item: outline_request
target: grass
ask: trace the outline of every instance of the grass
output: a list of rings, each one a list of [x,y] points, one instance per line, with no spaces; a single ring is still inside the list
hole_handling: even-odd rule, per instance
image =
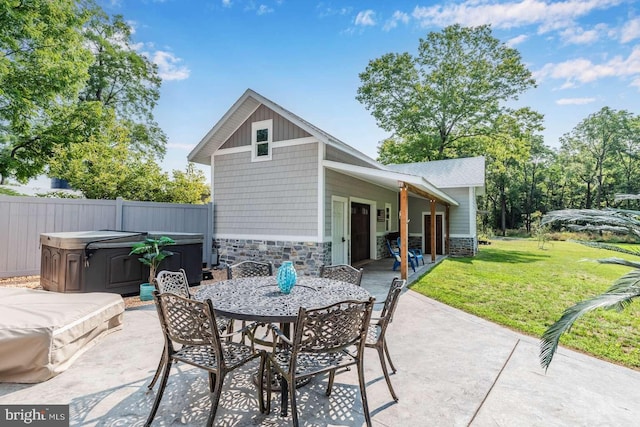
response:
[[[472,258],[448,258],[412,285],[412,289],[444,303],[534,337],[540,337],[547,327],[559,319],[563,311],[571,305],[605,291],[616,279],[630,270],[626,267],[600,264],[591,261],[596,259],[616,256],[637,259],[620,253],[587,247],[573,242],[547,242],[541,250],[537,241],[529,239],[516,240],[493,240],[491,246],[481,246],[478,255]],[[576,322],[570,332],[562,337],[561,344],[596,357],[636,369],[640,369],[640,302],[635,302],[622,312],[610,310],[598,310],[587,315]]]

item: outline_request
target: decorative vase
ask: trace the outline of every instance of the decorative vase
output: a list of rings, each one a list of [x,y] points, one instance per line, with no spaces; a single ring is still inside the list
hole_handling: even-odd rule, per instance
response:
[[[148,301],[153,300],[153,297],[152,292],[156,289],[154,285],[152,284],[146,283],[142,283],[144,284],[140,284],[140,300],[143,301]]]
[[[289,294],[296,283],[297,279],[297,274],[292,262],[290,261],[286,261],[279,267],[276,278],[279,288],[281,292],[285,294]]]

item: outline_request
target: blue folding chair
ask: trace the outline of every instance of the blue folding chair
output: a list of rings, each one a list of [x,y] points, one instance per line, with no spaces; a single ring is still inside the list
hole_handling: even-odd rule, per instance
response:
[[[386,240],[387,247],[391,255],[394,259],[393,271],[397,271],[396,270],[401,264],[401,258],[399,250],[393,249],[389,241],[390,240]],[[409,252],[407,257],[410,263],[411,268],[414,272],[416,271],[414,258]]]
[[[417,249],[413,249],[409,248],[408,250],[409,254],[415,257],[415,264],[418,265],[418,261],[420,260],[422,261],[422,265],[425,265],[424,260],[423,254],[421,250],[416,248]],[[399,249],[401,247],[400,242],[400,237],[398,237],[397,241],[397,245]]]

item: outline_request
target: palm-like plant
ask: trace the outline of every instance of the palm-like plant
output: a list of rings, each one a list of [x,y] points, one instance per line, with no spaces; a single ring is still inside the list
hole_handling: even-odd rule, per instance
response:
[[[138,259],[140,262],[149,267],[149,284],[151,284],[155,278],[158,267],[165,258],[173,255],[173,252],[162,249],[166,246],[175,244],[174,240],[166,236],[162,236],[158,239],[150,238],[146,238],[144,241],[133,244],[129,255],[142,255]]]
[[[566,309],[560,318],[543,333],[540,345],[540,360],[542,367],[547,370],[556,351],[561,335],[569,330],[575,321],[585,314],[598,308],[622,310],[632,302],[635,298],[640,297],[640,263],[619,258],[612,257],[596,260],[600,263],[621,265],[633,268],[630,272],[617,279],[610,288],[601,294],[576,304]],[[578,231],[607,231],[619,234],[625,234],[640,237],[640,211],[616,209],[608,209],[598,210],[585,209],[581,210],[565,210],[549,212],[543,219],[543,223],[562,222],[569,228]],[[618,251],[640,257],[640,251],[627,250],[616,246],[602,243],[586,243],[591,246]],[[619,195],[616,200],[640,199],[640,195]]]

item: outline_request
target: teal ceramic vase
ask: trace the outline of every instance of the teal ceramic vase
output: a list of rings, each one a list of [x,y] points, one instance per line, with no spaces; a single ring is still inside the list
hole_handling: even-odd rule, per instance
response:
[[[279,267],[276,278],[279,288],[281,292],[285,294],[289,294],[296,283],[297,279],[297,274],[292,262],[290,261],[286,261]]]

